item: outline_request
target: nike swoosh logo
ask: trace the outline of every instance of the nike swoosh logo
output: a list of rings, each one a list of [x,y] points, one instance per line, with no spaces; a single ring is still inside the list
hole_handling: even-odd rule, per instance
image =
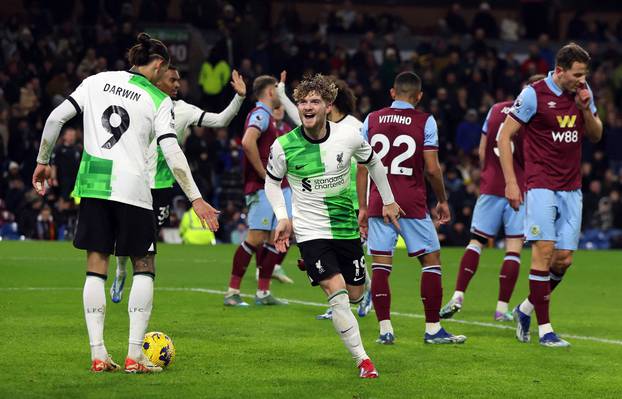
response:
[[[365,276],[362,276],[358,278],[357,278],[352,279],[356,282],[361,280],[365,278]]]
[[[345,330],[339,332],[342,334],[344,334],[351,330],[354,326],[351,326],[351,327]]]
[[[301,169],[305,166],[307,165],[296,165],[295,168],[295,170],[297,170]]]

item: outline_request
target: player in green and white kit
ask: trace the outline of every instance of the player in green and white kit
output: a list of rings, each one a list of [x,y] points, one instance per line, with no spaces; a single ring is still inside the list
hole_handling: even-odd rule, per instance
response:
[[[233,69],[231,86],[237,92],[230,104],[220,113],[210,113],[182,100],[173,100],[173,111],[175,115],[175,129],[179,143],[182,144],[188,136],[190,126],[207,127],[215,128],[228,126],[232,120],[237,114],[245,98],[246,92],[246,86],[244,81],[237,71]],[[148,160],[148,165],[150,173],[150,185],[153,198],[153,208],[156,218],[158,228],[164,225],[169,216],[175,179],[167,164],[161,149],[154,140],[149,147]],[[121,302],[126,275],[126,266],[128,257],[117,257],[117,264],[115,278],[110,289],[110,293],[113,303]],[[157,87],[173,99],[177,98],[180,82],[180,76],[178,70],[174,67],[170,66],[163,78],[156,83]]]
[[[334,122],[338,125],[346,126],[350,126],[360,132],[363,123],[351,114],[355,111],[355,104],[356,98],[353,92],[343,80],[335,80],[335,84],[338,90],[337,95],[327,116],[328,120]],[[296,106],[285,93],[286,71],[282,71],[277,89],[279,99],[283,105],[289,118],[292,119],[298,126],[302,123]],[[352,159],[350,171],[350,184],[351,196],[355,211],[358,215],[359,204],[356,187],[357,187],[357,169],[362,166],[358,166],[356,160]],[[358,310],[359,317],[365,317],[372,307],[371,294],[371,280],[368,274],[366,275],[365,294],[364,299],[359,303]],[[329,307],[324,313],[315,317],[319,320],[327,319],[330,320],[332,316],[332,311]],[[304,263],[300,259],[299,264]]]
[[[357,219],[350,191],[350,163],[352,158],[366,165],[383,198],[385,220],[398,225],[397,220],[402,211],[395,202],[382,164],[378,157],[355,129],[327,121],[326,117],[337,94],[337,88],[333,82],[321,75],[304,79],[294,92],[302,125],[274,141],[266,173],[265,192],[279,222],[275,230],[275,245],[279,251],[286,251],[292,230],[292,224],[289,220],[280,183],[286,176],[293,191],[293,229],[306,266],[307,273],[312,285],[320,285],[326,294],[333,313],[332,321],[335,329],[357,363],[361,378],[375,378],[379,375],[363,348],[357,321],[350,309],[350,302],[357,303],[363,299],[365,279],[365,260],[362,249]]]
[[[73,93],[51,113],[45,125],[32,182],[39,195],[45,195],[45,182],[50,176],[49,158],[63,124],[76,115],[82,113],[84,122],[84,149],[74,191],[81,199],[79,218],[74,246],[87,251],[87,274],[83,292],[84,311],[91,349],[92,372],[115,371],[120,369],[107,352],[103,337],[106,304],[105,285],[110,254],[131,257],[134,271],[133,283],[128,302],[129,324],[129,345],[124,370],[129,373],[149,373],[163,370],[151,363],[142,353],[142,345],[152,309],[155,268],[154,259],[156,248],[155,225],[146,156],[150,141],[157,140],[169,165],[181,187],[191,201],[198,216],[214,230],[218,229],[217,212],[203,200],[193,179],[187,162],[176,140],[171,99],[152,84],[166,73],[169,62],[168,50],[161,42],[141,33],[135,46],[130,49],[128,59],[133,66],[130,71],[103,72],[85,79]]]

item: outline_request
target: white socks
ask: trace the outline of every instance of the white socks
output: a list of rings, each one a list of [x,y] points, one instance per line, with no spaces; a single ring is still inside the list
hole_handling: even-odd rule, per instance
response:
[[[87,275],[84,286],[83,293],[83,300],[86,323],[89,337],[89,341],[91,348],[91,360],[99,359],[100,360],[106,360],[108,355],[106,348],[105,348],[103,335],[106,305],[105,282],[105,276],[101,276]]]
[[[128,303],[128,310],[130,323],[129,336],[128,357],[137,360],[141,358],[142,354],[142,346],[152,310],[154,281],[152,275],[138,274],[134,274],[132,287],[130,293]]]
[[[457,300],[461,302],[463,301],[464,297],[464,292],[460,291],[455,291],[452,297],[452,300]]]
[[[388,320],[382,320],[379,322],[380,330],[380,335],[383,335],[389,333],[394,334],[393,328],[391,323],[390,319],[386,319]]]
[[[441,326],[440,322],[436,322],[430,323],[426,322],[425,325],[425,332],[428,334],[433,335],[439,332],[441,328]]]
[[[519,309],[522,313],[523,313],[527,315],[531,315],[534,310],[534,308],[533,304],[528,300],[530,299],[526,299],[520,304]]]
[[[541,338],[546,334],[550,332],[553,332],[553,329],[550,323],[545,323],[547,324],[540,325],[538,326],[539,332],[539,337]]]
[[[508,311],[508,302],[498,301],[496,309],[497,312],[503,313],[507,313]]]
[[[346,290],[341,290],[334,293],[330,296],[328,301],[332,310],[332,320],[334,328],[351,354],[357,365],[368,357],[363,347],[358,324],[350,308],[349,298]]]
[[[257,290],[256,293],[257,298],[262,299],[270,295],[271,294],[270,290]]]

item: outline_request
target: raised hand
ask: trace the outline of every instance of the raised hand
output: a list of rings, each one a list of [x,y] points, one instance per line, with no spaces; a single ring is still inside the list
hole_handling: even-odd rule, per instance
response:
[[[243,97],[246,96],[246,85],[243,78],[238,72],[237,70],[233,70],[232,73],[232,78],[231,85],[238,95]]]

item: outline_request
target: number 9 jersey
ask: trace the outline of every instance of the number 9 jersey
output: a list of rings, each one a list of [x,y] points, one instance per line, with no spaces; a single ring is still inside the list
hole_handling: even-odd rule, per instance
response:
[[[424,178],[424,166],[423,151],[438,151],[438,135],[436,122],[431,115],[414,109],[411,104],[401,101],[394,101],[390,107],[375,111],[369,114],[362,127],[361,133],[381,159],[387,173],[388,179],[396,201],[405,212],[405,218],[424,219],[427,213],[426,188]],[[376,186],[372,181],[369,195],[368,212],[368,217],[382,217],[382,210],[383,202]]]
[[[103,72],[85,79],[81,84],[68,98],[78,113],[83,113],[84,127],[84,149],[75,185],[74,194],[79,197],[97,198],[115,201],[152,210],[152,199],[150,189],[150,177],[147,159],[149,145],[154,138],[158,140],[171,135],[175,136],[174,116],[171,99],[141,74],[123,71]]]

